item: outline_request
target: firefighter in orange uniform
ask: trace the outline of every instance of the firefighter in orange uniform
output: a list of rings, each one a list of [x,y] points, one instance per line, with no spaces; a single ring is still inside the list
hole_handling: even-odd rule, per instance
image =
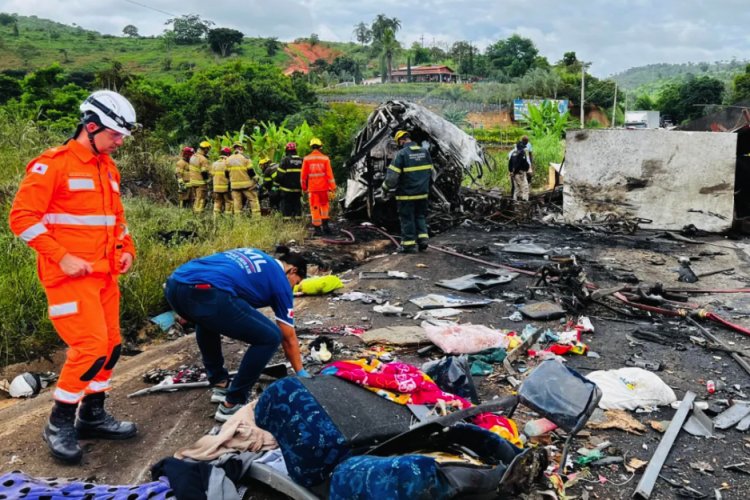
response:
[[[73,137],[61,146],[50,149],[29,163],[13,203],[9,216],[11,230],[36,251],[39,278],[46,292],[49,316],[58,334],[68,346],[67,356],[54,393],[55,403],[43,434],[53,456],[66,462],[77,463],[83,455],[77,439],[126,439],[136,435],[137,429],[134,423],[117,420],[104,409],[105,394],[111,387],[112,371],[120,355],[121,343],[119,320],[120,294],[117,277],[131,268],[135,253],[134,245],[128,230],[120,197],[120,174],[110,154],[118,149],[137,126],[135,111],[129,101],[116,92],[103,90],[92,93],[81,105],[82,119]]]
[[[301,188],[303,192],[308,193],[311,213],[312,224],[316,235],[324,233],[330,234],[329,217],[329,202],[335,197],[336,184],[333,176],[329,157],[321,152],[322,144],[321,140],[317,138],[312,138],[309,144],[312,149],[311,153],[304,157],[301,172]]]

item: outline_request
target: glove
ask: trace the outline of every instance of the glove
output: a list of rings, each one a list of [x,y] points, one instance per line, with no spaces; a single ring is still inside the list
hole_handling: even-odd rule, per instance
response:
[[[297,370],[296,375],[301,378],[311,379],[313,378],[312,375],[308,373],[305,369],[302,369],[298,371]]]
[[[383,190],[382,199],[384,201],[389,201],[393,196],[394,192],[390,190]]]
[[[336,192],[332,190],[328,192],[328,197],[329,201],[334,201],[336,196]]]

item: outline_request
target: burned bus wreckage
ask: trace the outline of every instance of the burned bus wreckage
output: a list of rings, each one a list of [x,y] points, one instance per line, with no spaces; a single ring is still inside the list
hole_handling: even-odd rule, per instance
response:
[[[428,149],[432,157],[435,171],[430,194],[431,212],[459,212],[463,210],[460,191],[464,177],[479,178],[487,171],[495,167],[493,160],[474,139],[459,128],[421,105],[403,101],[387,101],[371,113],[363,130],[357,135],[352,155],[345,166],[349,171],[344,207],[348,218],[366,218],[382,224],[397,220],[395,202],[383,200],[381,186],[385,177],[386,170],[398,150],[393,138],[396,131],[407,130],[415,142]]]

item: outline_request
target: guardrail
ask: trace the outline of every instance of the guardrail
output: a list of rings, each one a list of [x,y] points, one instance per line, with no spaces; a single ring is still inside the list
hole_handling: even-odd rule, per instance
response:
[[[374,104],[379,104],[391,100],[398,100],[414,102],[429,108],[442,108],[453,105],[469,112],[486,112],[510,110],[512,106],[508,105],[486,103],[482,103],[470,101],[454,101],[447,99],[410,95],[394,95],[368,94],[343,94],[339,95],[323,94],[318,94],[318,98],[322,101],[327,102],[356,102]]]

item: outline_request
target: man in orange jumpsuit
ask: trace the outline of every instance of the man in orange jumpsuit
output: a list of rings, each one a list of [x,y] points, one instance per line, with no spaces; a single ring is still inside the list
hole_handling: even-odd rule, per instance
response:
[[[335,197],[336,184],[333,176],[329,157],[321,152],[322,142],[319,138],[312,138],[309,144],[312,149],[311,153],[304,157],[301,172],[301,188],[303,192],[308,193],[311,213],[312,224],[316,235],[324,233],[330,234],[329,219],[329,202]]]
[[[116,277],[130,269],[136,252],[129,234],[120,197],[120,173],[109,155],[118,149],[137,126],[135,112],[129,101],[115,91],[95,91],[81,105],[82,119],[72,138],[61,146],[47,150],[28,164],[11,209],[9,218],[11,230],[37,252],[38,274],[48,300],[48,314],[57,332],[69,348],[54,395],[55,403],[43,435],[54,457],[73,464],[81,460],[82,454],[77,438],[128,439],[138,432],[134,423],[118,421],[104,409],[105,392],[109,390],[113,368],[119,357],[121,346],[119,319],[120,293]]]

